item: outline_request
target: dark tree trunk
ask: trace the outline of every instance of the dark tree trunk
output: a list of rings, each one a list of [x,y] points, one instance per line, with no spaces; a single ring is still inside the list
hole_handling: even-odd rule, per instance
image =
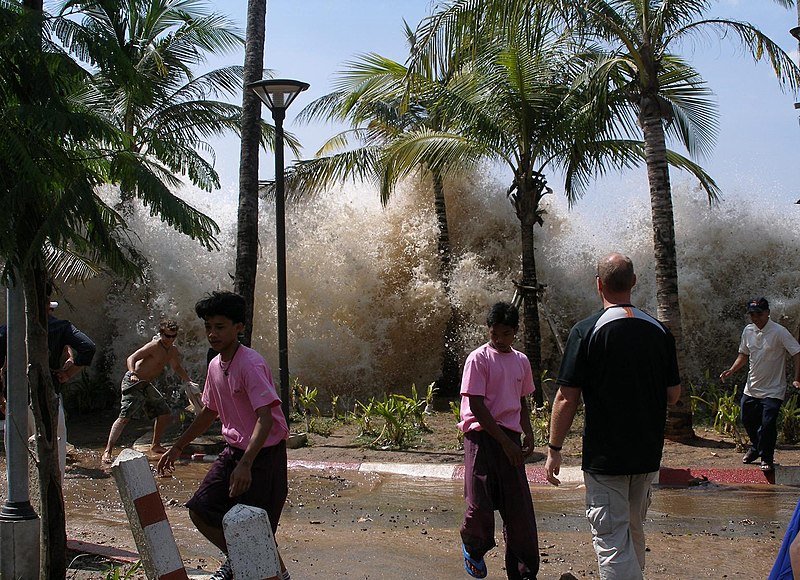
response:
[[[542,220],[538,213],[539,205],[544,194],[550,191],[543,176],[538,173],[528,171],[524,163],[518,172],[516,181],[517,193],[509,195],[521,225],[522,269],[523,278],[519,288],[524,296],[522,319],[524,328],[523,341],[523,349],[530,362],[534,381],[537,387],[534,393],[534,400],[537,407],[542,406],[544,401],[543,386],[540,381],[542,376],[541,333],[538,297],[539,285],[536,268],[534,227],[537,223],[541,226]]]
[[[259,250],[258,225],[258,177],[259,161],[261,102],[258,96],[252,91],[245,89],[243,93],[239,182],[239,204],[238,208],[236,262],[234,290],[245,298],[247,308],[245,328],[242,342],[249,346],[251,342],[253,323],[254,300]],[[260,80],[263,74],[266,10],[266,0],[248,0],[244,72],[244,85]]]
[[[650,190],[655,262],[657,308],[657,316],[670,330],[675,338],[678,354],[679,368],[684,369],[684,356],[679,300],[677,258],[673,208],[664,134],[663,121],[655,106],[648,107],[646,102],[642,107],[640,121],[643,131],[648,179]],[[688,390],[683,386],[678,404],[669,407],[665,435],[669,440],[684,442],[694,438],[692,415]]]
[[[63,580],[66,576],[66,532],[64,503],[58,457],[57,432],[58,402],[49,369],[46,301],[47,303],[45,271],[28,263],[21,271],[22,286],[26,301],[26,319],[28,374],[30,401],[35,421],[41,520],[39,565],[40,579]],[[24,0],[24,6],[38,12],[43,11],[43,0]]]
[[[37,468],[39,481],[41,529],[40,578],[60,580],[66,577],[66,535],[63,493],[58,457],[57,425],[58,417],[58,401],[49,367],[46,303],[48,299],[45,290],[46,277],[43,270],[28,266],[21,273],[26,302],[27,357],[29,362],[28,373],[31,406],[36,427]]]
[[[452,252],[450,244],[443,181],[442,176],[436,173],[433,177],[435,211],[439,227],[438,244],[438,252],[440,260],[440,276],[448,301],[449,315],[445,333],[441,372],[436,387],[439,395],[447,397],[458,395],[460,388],[460,366],[459,356],[461,351],[460,328],[461,315],[458,308],[451,299]]]

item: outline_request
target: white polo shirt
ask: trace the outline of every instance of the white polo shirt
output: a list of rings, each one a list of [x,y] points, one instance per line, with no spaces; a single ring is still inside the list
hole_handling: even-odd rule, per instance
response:
[[[743,331],[739,348],[739,352],[749,357],[749,371],[744,393],[754,398],[777,398],[783,400],[785,395],[787,385],[786,376],[786,352],[792,357],[800,351],[800,344],[785,327],[768,319],[763,329],[759,329],[754,323],[748,324]]]

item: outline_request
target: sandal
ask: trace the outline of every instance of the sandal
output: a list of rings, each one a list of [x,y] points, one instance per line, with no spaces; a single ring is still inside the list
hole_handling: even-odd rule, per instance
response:
[[[488,573],[484,559],[476,560],[470,556],[466,548],[462,542],[462,552],[464,559],[464,566],[467,573],[474,578],[485,578]]]
[[[760,468],[762,472],[772,472],[774,469],[774,465],[771,463],[767,463],[769,462],[762,461],[760,465]]]

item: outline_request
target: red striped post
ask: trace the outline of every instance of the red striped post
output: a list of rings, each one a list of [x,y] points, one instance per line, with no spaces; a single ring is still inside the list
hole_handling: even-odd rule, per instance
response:
[[[182,561],[170,526],[147,458],[141,453],[132,449],[125,449],[119,454],[112,467],[112,473],[116,482],[147,577],[158,580],[189,580]]]

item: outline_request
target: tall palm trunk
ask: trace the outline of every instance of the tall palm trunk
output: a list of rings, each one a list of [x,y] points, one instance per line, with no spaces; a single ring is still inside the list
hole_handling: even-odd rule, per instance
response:
[[[522,164],[516,182],[518,189],[515,196],[510,197],[521,225],[522,263],[522,274],[521,289],[524,294],[523,311],[522,316],[524,328],[523,339],[523,348],[530,362],[533,376],[537,386],[533,396],[537,407],[543,406],[544,396],[542,386],[539,382],[542,374],[541,334],[538,298],[539,286],[536,267],[534,225],[543,223],[538,213],[539,204],[545,192],[548,191],[544,177],[538,173],[527,171],[526,164]]]
[[[251,344],[253,324],[254,300],[259,249],[258,228],[258,178],[259,160],[261,101],[253,91],[244,90],[242,105],[239,183],[239,200],[237,224],[236,266],[234,284],[235,291],[244,297],[247,308],[244,335],[241,340],[246,346]],[[266,10],[266,0],[248,0],[245,54],[243,73],[245,85],[261,80],[263,74]]]
[[[537,386],[534,397],[537,407],[542,406],[544,400],[542,386],[539,382],[542,372],[541,339],[540,318],[537,294],[535,291],[527,294],[523,304],[523,319],[524,331],[523,338],[524,350],[530,361],[533,376]],[[535,238],[532,224],[522,221],[521,224],[523,287],[538,288],[538,282],[535,259]]]
[[[66,577],[66,535],[64,501],[58,457],[57,431],[58,411],[58,401],[49,367],[47,320],[47,313],[44,307],[47,301],[45,290],[46,279],[44,271],[38,267],[26,266],[21,274],[26,301],[27,358],[29,362],[28,373],[31,406],[35,422],[36,433],[37,465],[39,483],[41,528],[40,543],[40,578],[60,580]]]
[[[657,316],[670,330],[675,338],[678,355],[679,368],[685,368],[684,363],[685,358],[682,339],[682,327],[679,303],[677,262],[674,219],[664,131],[662,119],[655,106],[644,105],[640,119],[644,137],[646,162],[651,201],[652,222],[653,228],[656,283]],[[690,400],[687,390],[684,386],[677,404],[669,408],[665,436],[673,441],[687,441],[694,438]]]
[[[441,373],[436,385],[439,394],[443,396],[454,396],[458,394],[460,389],[459,370],[460,336],[459,332],[461,316],[458,308],[451,298],[452,252],[449,236],[443,181],[441,174],[433,173],[434,205],[439,229],[438,240],[438,251],[440,262],[440,276],[447,298],[447,305],[450,311],[444,337],[445,341],[442,359]]]

